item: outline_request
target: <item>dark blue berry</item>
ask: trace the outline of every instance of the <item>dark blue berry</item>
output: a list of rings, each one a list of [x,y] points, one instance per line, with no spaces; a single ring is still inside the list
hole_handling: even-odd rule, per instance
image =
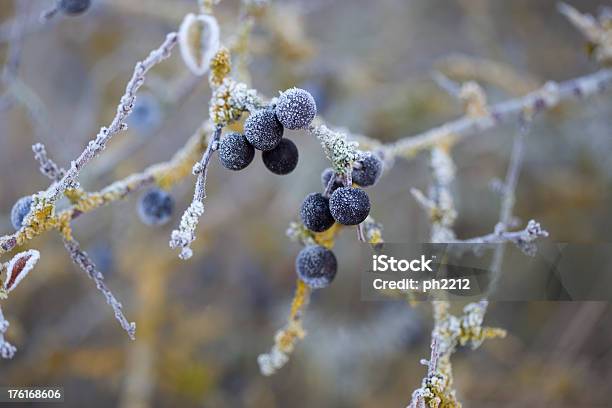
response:
[[[276,117],[273,110],[269,109],[262,109],[251,113],[245,122],[244,127],[245,136],[251,145],[259,150],[266,151],[275,148],[281,141],[283,134],[283,127]]]
[[[357,225],[364,221],[368,216],[370,209],[370,202],[367,193],[362,189],[350,187],[342,187],[332,193],[329,200],[330,211],[334,219],[339,223],[345,225]]]
[[[144,194],[139,200],[138,211],[139,216],[142,222],[148,225],[155,226],[164,224],[170,220],[174,207],[174,200],[170,194],[157,188],[153,188]]]
[[[16,202],[12,208],[11,213],[11,222],[13,227],[17,230],[23,227],[23,221],[30,211],[33,201],[31,196],[26,196],[21,198]]]
[[[305,90],[297,88],[292,88],[285,91],[279,96],[277,104],[275,108],[276,115],[278,119],[286,129],[297,129],[304,128],[310,125],[316,114],[317,110],[315,101],[311,94]]]
[[[331,178],[334,177],[335,181],[334,181],[331,189],[330,192],[332,192],[339,188],[343,186],[341,179],[337,176],[335,171],[331,168],[327,168],[322,172],[321,176],[321,180],[323,187],[324,191],[326,189],[328,185]]]
[[[329,199],[325,197],[320,193],[311,193],[305,198],[300,211],[300,215],[304,225],[310,230],[316,232],[322,232],[330,228],[335,222],[335,221],[330,212],[329,205]]]
[[[376,155],[370,152],[365,152],[356,163],[356,165],[353,169],[352,174],[352,181],[356,184],[362,187],[372,186],[377,182],[383,170],[383,161]]]
[[[219,145],[218,153],[221,164],[228,169],[233,170],[241,170],[247,167],[252,162],[255,153],[253,146],[249,143],[244,135],[237,133],[231,133],[224,136]]]
[[[265,165],[271,172],[280,175],[285,175],[291,173],[297,166],[299,156],[297,147],[290,139],[283,138],[279,144],[273,149],[262,153],[262,158]]]
[[[70,15],[76,15],[80,14],[84,12],[89,8],[91,4],[91,0],[59,0],[59,9],[64,13]]]
[[[337,261],[333,252],[321,246],[316,245],[307,246],[301,250],[296,259],[296,270],[300,279],[310,287],[314,289],[327,287],[333,280],[337,271]]]

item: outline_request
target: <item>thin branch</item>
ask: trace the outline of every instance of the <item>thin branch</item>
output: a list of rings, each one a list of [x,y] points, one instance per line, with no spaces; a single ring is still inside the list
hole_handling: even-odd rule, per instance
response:
[[[34,158],[38,161],[40,165],[40,169],[41,173],[47,177],[52,181],[57,182],[61,180],[65,174],[65,170],[57,165],[54,161],[48,158],[47,153],[45,147],[42,143],[38,143],[31,146],[34,153]]]
[[[204,154],[199,162],[194,165],[193,170],[193,174],[197,176],[193,200],[183,215],[178,229],[172,231],[169,244],[171,248],[180,248],[181,251],[179,257],[185,260],[191,258],[193,252],[190,246],[196,237],[195,232],[200,218],[204,212],[204,200],[206,197],[206,182],[209,163],[213,153],[218,149],[218,144],[221,134],[222,126],[217,126]]]
[[[526,254],[533,256],[536,249],[533,243],[539,238],[549,237],[548,232],[542,228],[540,224],[534,220],[530,220],[524,229],[517,231],[509,231],[498,229],[493,233],[482,236],[469,239],[455,241],[452,243],[471,244],[494,244],[513,243]],[[496,247],[496,253],[504,246],[500,245]]]
[[[383,146],[384,155],[389,158],[400,156],[410,159],[416,153],[430,148],[442,142],[450,140],[459,141],[477,133],[517,119],[525,109],[537,112],[549,110],[557,106],[562,102],[578,98],[582,99],[605,92],[612,83],[612,69],[603,69],[592,74],[572,79],[561,83],[549,82],[541,88],[522,97],[511,99],[501,103],[490,106],[488,114],[481,117],[475,117],[465,116],[459,119],[449,122],[416,135],[403,138],[397,141]]]
[[[102,127],[94,140],[90,141],[85,149],[76,160],[72,162],[70,167],[62,179],[58,182],[52,185],[47,192],[47,197],[50,202],[55,202],[64,191],[68,188],[72,188],[76,186],[78,177],[81,170],[106,147],[106,145],[115,134],[127,128],[125,121],[132,111],[136,97],[136,93],[144,82],[147,72],[157,64],[169,57],[172,49],[177,44],[177,34],[174,32],[168,34],[165,40],[160,47],[152,51],[146,59],[136,64],[132,77],[126,87],[125,93],[121,98],[116,114],[111,123],[108,127]]]
[[[459,100],[461,91],[461,86],[457,83],[438,71],[434,71],[432,74],[432,78],[439,88],[443,90],[451,96]]]
[[[104,277],[101,272],[97,270],[95,264],[88,254],[81,249],[79,243],[73,239],[64,238],[64,245],[74,263],[84,270],[95,283],[97,288],[104,296],[107,302],[113,309],[115,317],[131,339],[135,340],[135,334],[136,326],[134,322],[129,322],[123,313],[122,305],[115,297],[104,283]]]
[[[513,146],[509,164],[506,175],[502,192],[502,202],[500,210],[499,220],[495,228],[495,235],[501,236],[506,232],[509,223],[511,219],[516,198],[515,194],[519,175],[523,159],[525,139],[530,129],[532,117],[520,116],[519,129],[514,138]],[[524,253],[534,256],[536,248],[532,241],[541,236],[545,238],[549,234],[540,228],[540,224],[531,219],[524,232],[524,236],[519,236],[515,242]],[[505,245],[501,244],[496,247],[489,269],[492,277],[491,282],[487,290],[487,296],[495,289],[500,278],[501,270],[505,253]]]
[[[165,188],[172,186],[190,174],[193,162],[200,157],[206,145],[202,140],[205,130],[203,125],[192,135],[182,148],[177,151],[169,161],[158,163],[150,166],[139,173],[134,173],[123,179],[115,181],[98,192],[88,193],[82,197],[75,203],[58,213],[56,218],[72,220],[82,215],[126,197],[155,183]],[[7,253],[49,229],[50,228],[34,230],[22,229],[14,233],[0,237],[0,254]]]

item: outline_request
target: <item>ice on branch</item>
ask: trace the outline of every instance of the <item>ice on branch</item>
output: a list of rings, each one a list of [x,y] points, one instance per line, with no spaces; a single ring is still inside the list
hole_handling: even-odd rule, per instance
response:
[[[48,158],[45,146],[41,143],[35,143],[32,147],[34,154],[35,159],[39,162],[40,166],[40,170],[42,174],[46,176],[51,180],[55,182],[59,181],[63,178],[65,174],[65,170],[57,165],[54,161]]]
[[[204,212],[204,200],[206,197],[206,181],[209,163],[213,153],[217,150],[222,130],[222,126],[217,126],[200,161],[195,164],[193,168],[193,174],[197,176],[193,200],[182,216],[180,224],[178,229],[172,231],[169,244],[171,248],[180,249],[179,258],[185,260],[189,259],[194,255],[190,245],[196,238],[195,232],[200,218]]]
[[[130,339],[134,340],[136,327],[135,322],[129,322],[125,316],[122,309],[122,305],[104,283],[104,277],[101,272],[97,270],[95,264],[88,254],[81,249],[79,243],[73,239],[64,238],[64,245],[74,263],[87,273],[90,278],[95,282],[97,288],[104,296],[107,302],[113,309],[115,317],[122,327],[127,333]]]
[[[595,17],[589,14],[583,14],[571,6],[565,3],[559,3],[558,8],[561,13],[586,37],[590,44],[591,52],[596,61],[603,63],[608,63],[612,62],[612,19],[610,9],[606,7],[602,8],[602,11],[599,16]]]
[[[349,173],[354,161],[359,158],[358,142],[350,141],[345,133],[334,131],[323,125],[318,125],[309,127],[310,132],[320,141],[326,156],[330,161],[336,173],[344,175]]]
[[[215,89],[210,102],[209,115],[212,121],[217,125],[225,126],[239,119],[244,112],[249,112],[262,106],[262,102],[258,96],[257,91],[249,88],[246,84],[234,80],[230,78],[225,78],[220,86]]]
[[[412,400],[408,408],[414,408],[429,407],[434,408],[449,407],[460,408],[461,404],[457,399],[453,384],[452,368],[450,358],[459,346],[468,346],[474,349],[479,347],[484,340],[503,337],[507,334],[503,329],[483,327],[484,316],[487,308],[487,302],[483,301],[466,305],[463,310],[463,315],[455,316],[449,313],[449,303],[445,301],[434,301],[434,315],[436,324],[432,333],[431,354],[430,360],[426,362],[428,366],[428,373],[423,379],[421,387],[414,391],[412,395]]]
[[[275,338],[275,342],[269,353],[259,355],[257,360],[262,374],[266,376],[273,375],[289,361],[289,357],[294,350],[297,341],[304,338],[306,333],[302,326],[302,315],[310,299],[310,288],[298,278],[295,294],[291,306],[291,311],[287,323],[284,328],[277,332]]]

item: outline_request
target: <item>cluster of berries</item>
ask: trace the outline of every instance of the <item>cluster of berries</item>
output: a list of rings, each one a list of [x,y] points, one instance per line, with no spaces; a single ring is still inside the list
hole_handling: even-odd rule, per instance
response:
[[[276,104],[251,113],[244,125],[244,134],[232,133],[226,134],[220,142],[218,148],[219,160],[224,167],[231,170],[240,170],[245,168],[252,162],[256,149],[262,151],[262,158],[266,167],[275,174],[286,175],[294,170],[298,161],[298,150],[293,142],[283,137],[284,129],[298,129],[308,127],[316,115],[316,103],[311,94],[304,90],[292,87],[279,96]],[[361,187],[367,187],[375,184],[383,170],[383,162],[378,156],[370,152],[364,152],[354,164],[349,177],[340,175],[330,168],[325,169],[321,175],[324,192],[308,194],[301,207],[300,215],[305,227],[314,232],[322,232],[328,230],[336,222],[343,225],[358,225],[366,219],[370,211],[370,201],[368,195]],[[319,245],[308,245],[296,257],[296,270],[299,278],[312,288],[322,288],[328,286],[335,277],[337,269],[337,261],[333,252]],[[138,214],[144,224],[155,226],[164,224],[170,220],[174,207],[174,199],[169,193],[155,187],[145,193],[138,202]],[[17,201],[11,213],[11,221],[16,229],[21,228],[25,217],[30,210],[32,198],[28,196]]]
[[[268,107],[252,112],[244,123],[244,134],[236,133],[231,133],[224,136],[220,143],[218,151],[221,164],[231,170],[241,170],[247,167],[253,160],[255,153],[255,149],[262,151],[262,158],[265,166],[272,172],[279,175],[286,175],[294,170],[298,162],[298,149],[292,141],[283,137],[284,129],[298,129],[308,127],[316,115],[316,104],[314,99],[307,91],[296,88],[291,88],[282,93],[274,106]]]
[[[219,144],[218,153],[220,162],[225,168],[236,171],[246,168],[253,160],[255,153],[255,149],[262,151],[262,158],[265,165],[271,172],[280,175],[287,175],[296,168],[298,161],[298,149],[292,141],[283,137],[284,129],[296,129],[308,127],[316,115],[316,105],[313,97],[305,90],[293,88],[282,93],[279,97],[276,105],[253,112],[246,120],[244,126],[244,134],[236,133],[225,134]],[[138,206],[138,213],[143,223],[154,226],[165,224],[171,217],[174,207],[174,200],[170,194],[162,190],[156,188],[150,190],[141,197]]]
[[[383,162],[378,156],[370,152],[364,152],[359,159],[354,163],[351,175],[352,181],[357,187],[347,186],[348,179],[340,176],[331,168],[325,169],[321,176],[324,193],[311,193],[305,199],[301,207],[300,216],[305,227],[314,232],[322,232],[328,230],[336,222],[343,225],[358,225],[366,219],[370,210],[370,201],[366,192],[359,187],[367,187],[375,184],[383,171]],[[333,252],[321,246],[311,245],[304,248],[299,254],[296,260],[296,269],[299,277],[312,288],[320,288],[328,286],[336,276],[337,262]]]

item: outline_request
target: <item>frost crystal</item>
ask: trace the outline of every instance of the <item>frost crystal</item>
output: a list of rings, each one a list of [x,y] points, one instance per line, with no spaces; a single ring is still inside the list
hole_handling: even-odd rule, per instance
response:
[[[195,239],[195,230],[199,221],[199,218],[204,214],[204,205],[199,201],[194,200],[182,216],[178,231],[174,230],[171,235],[170,246],[172,248],[181,248],[180,258],[184,260],[191,258],[193,254],[190,245]]]
[[[261,106],[261,102],[255,90],[248,88],[246,84],[234,80],[226,77],[223,82],[213,93],[210,104],[209,114],[214,123],[224,126],[239,119],[243,112],[254,110]]]
[[[330,130],[324,125],[310,127],[310,130],[317,138],[321,143],[327,158],[331,161],[333,167],[337,174],[344,175],[350,170],[353,162],[359,158],[358,143],[353,141],[348,141],[345,134]]]

